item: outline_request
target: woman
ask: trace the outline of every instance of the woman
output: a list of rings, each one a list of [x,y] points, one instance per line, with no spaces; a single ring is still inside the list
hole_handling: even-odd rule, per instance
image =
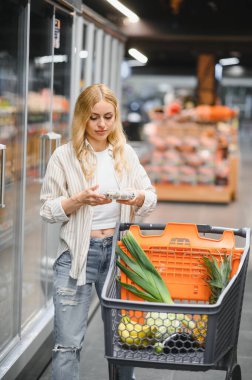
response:
[[[55,308],[54,329],[55,341],[52,365],[53,380],[72,380],[79,379],[79,365],[80,353],[86,330],[92,287],[93,282],[100,299],[110,260],[112,247],[112,238],[116,222],[132,222],[135,215],[143,216],[149,214],[154,208],[156,204],[156,194],[145,171],[141,165],[135,152],[126,142],[119,115],[119,107],[116,97],[109,88],[102,84],[96,84],[86,88],[78,97],[75,107],[72,125],[72,141],[56,149],[50,159],[48,165],[41,192],[41,216],[48,223],[62,223],[60,231],[60,242],[58,250],[58,257],[54,265],[54,304]],[[134,198],[130,200],[111,201],[103,194],[107,191],[131,189],[134,193]],[[121,373],[121,379],[129,380],[133,379],[132,369],[122,366]]]

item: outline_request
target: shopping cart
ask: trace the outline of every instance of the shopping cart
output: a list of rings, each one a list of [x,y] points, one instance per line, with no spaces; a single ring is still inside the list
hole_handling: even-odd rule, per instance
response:
[[[226,380],[241,380],[241,369],[237,361],[237,346],[243,298],[250,246],[250,228],[234,229],[201,225],[168,223],[167,225],[161,224],[118,224],[113,238],[113,250],[109,272],[102,293],[102,299],[105,339],[105,356],[108,361],[110,380],[117,380],[120,366],[143,367],[177,370],[202,371],[213,369],[226,371]],[[171,305],[140,300],[122,287],[117,280],[118,276],[125,282],[128,278],[117,268],[115,248],[122,236],[129,228],[166,282],[172,297],[175,303]],[[208,304],[210,292],[205,279],[206,272],[201,260],[201,256],[214,256],[218,260],[232,253],[232,275],[231,279],[215,304]],[[166,349],[159,353],[154,350],[163,333],[162,342],[168,342]],[[148,321],[148,333],[138,334],[140,327]],[[131,334],[132,326],[138,325],[137,333]],[[159,234],[149,235],[151,231],[160,230]],[[129,324],[123,319],[126,314]],[[125,333],[122,332],[123,322],[125,326]],[[153,339],[153,330],[156,335]]]

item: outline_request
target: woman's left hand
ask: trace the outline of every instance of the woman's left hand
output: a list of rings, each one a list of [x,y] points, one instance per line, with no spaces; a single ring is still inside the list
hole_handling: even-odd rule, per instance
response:
[[[145,195],[144,191],[137,190],[136,192],[135,190],[136,195],[135,198],[134,198],[130,200],[117,200],[118,203],[123,204],[139,207],[140,208],[143,204],[145,199]]]

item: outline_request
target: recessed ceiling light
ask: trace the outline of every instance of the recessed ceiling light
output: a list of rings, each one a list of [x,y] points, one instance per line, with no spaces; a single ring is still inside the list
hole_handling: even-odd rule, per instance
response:
[[[128,53],[134,58],[140,62],[144,64],[146,64],[148,60],[148,58],[143,54],[136,49],[134,48],[132,48],[128,50]]]
[[[235,65],[240,63],[239,59],[236,57],[232,57],[228,58],[224,58],[219,60],[219,63],[223,66],[231,65]]]

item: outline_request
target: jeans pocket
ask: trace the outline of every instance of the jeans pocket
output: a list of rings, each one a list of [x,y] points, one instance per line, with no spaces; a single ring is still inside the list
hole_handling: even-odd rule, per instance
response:
[[[71,260],[71,255],[69,251],[65,251],[58,257],[54,263],[53,268],[54,271],[57,271],[61,269],[59,268],[65,269],[69,269],[70,271],[71,266],[72,258]]]

